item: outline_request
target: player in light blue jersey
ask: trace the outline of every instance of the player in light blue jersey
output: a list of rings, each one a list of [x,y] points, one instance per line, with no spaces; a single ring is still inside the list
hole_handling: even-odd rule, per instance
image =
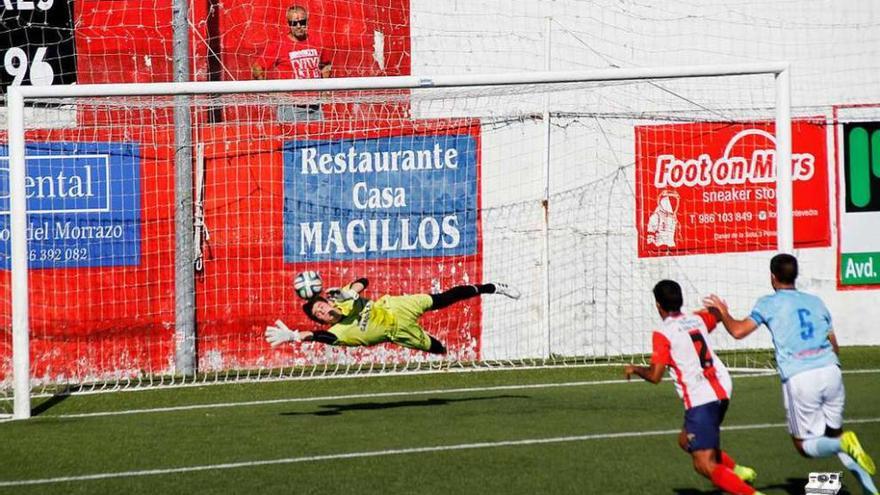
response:
[[[877,471],[874,462],[862,447],[854,432],[843,430],[843,414],[845,395],[838,355],[838,346],[833,330],[830,313],[820,298],[797,290],[794,283],[798,275],[797,258],[788,254],[778,254],[772,258],[770,265],[771,283],[775,293],[759,299],[750,314],[744,319],[732,318],[725,302],[714,294],[703,300],[706,307],[718,313],[719,318],[729,333],[736,339],[743,339],[763,324],[770,330],[775,349],[777,365],[782,380],[784,400],[789,430],[796,448],[802,456],[816,458],[837,455],[846,468],[854,473],[866,493],[877,495],[878,491],[871,477]]]

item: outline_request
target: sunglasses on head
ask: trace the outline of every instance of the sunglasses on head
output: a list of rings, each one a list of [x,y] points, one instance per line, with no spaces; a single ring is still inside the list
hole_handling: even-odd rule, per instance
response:
[[[303,26],[307,26],[308,20],[306,19],[303,19],[299,20],[288,20],[288,25],[292,27]]]

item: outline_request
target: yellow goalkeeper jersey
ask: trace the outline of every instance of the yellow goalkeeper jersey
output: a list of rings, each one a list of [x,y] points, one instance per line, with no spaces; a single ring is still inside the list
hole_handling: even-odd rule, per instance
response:
[[[328,331],[336,336],[338,345],[357,346],[367,346],[389,341],[391,333],[395,327],[396,319],[385,303],[388,296],[384,296],[377,301],[371,301],[363,298],[331,301],[334,306],[343,314],[342,320],[332,326]],[[350,289],[350,285],[343,288],[345,290]]]

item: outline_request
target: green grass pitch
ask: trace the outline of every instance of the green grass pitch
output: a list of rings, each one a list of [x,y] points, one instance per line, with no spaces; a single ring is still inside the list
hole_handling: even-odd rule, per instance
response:
[[[290,493],[537,494],[645,494],[706,495],[718,493],[692,469],[689,456],[677,449],[676,433],[682,425],[683,409],[670,383],[622,382],[622,366],[609,366],[375,377],[233,384],[52,398],[34,402],[35,417],[27,421],[0,423],[0,493],[30,494],[119,493]],[[754,467],[760,473],[756,487],[768,494],[802,494],[809,471],[842,471],[837,459],[809,460],[797,456],[785,428],[779,379],[771,376],[735,376],[734,394],[722,437],[723,446],[740,463]],[[857,432],[867,450],[880,458],[880,351],[876,348],[845,348],[842,355],[846,375],[848,427]],[[862,493],[850,473],[844,473],[845,493]]]

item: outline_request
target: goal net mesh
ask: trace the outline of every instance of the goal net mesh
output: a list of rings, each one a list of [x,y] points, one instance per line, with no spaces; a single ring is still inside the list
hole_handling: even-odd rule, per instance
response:
[[[456,88],[182,97],[99,97],[29,101],[26,112],[31,376],[35,394],[59,389],[106,389],[204,381],[427,370],[644,361],[650,353],[651,331],[660,322],[650,289],[666,277],[682,284],[686,310],[698,309],[702,295],[718,293],[741,315],[768,286],[767,263],[776,243],[773,156],[774,83],[772,75]],[[327,289],[367,277],[366,298],[438,292],[462,284],[504,281],[523,292],[519,300],[487,294],[420,317],[421,328],[448,346],[446,355],[434,355],[388,343],[365,348],[308,343],[271,348],[264,339],[265,328],[281,318],[290,328],[311,331],[323,328],[306,318],[293,287],[293,276],[306,269],[319,272]],[[186,255],[175,244],[175,105],[186,105],[192,118],[196,352],[198,374],[194,379],[175,376],[175,259]],[[8,397],[12,385],[8,217],[0,217],[4,268],[0,282],[0,385]],[[768,366],[770,342],[765,334],[736,343],[722,330],[712,335],[729,366]]]

